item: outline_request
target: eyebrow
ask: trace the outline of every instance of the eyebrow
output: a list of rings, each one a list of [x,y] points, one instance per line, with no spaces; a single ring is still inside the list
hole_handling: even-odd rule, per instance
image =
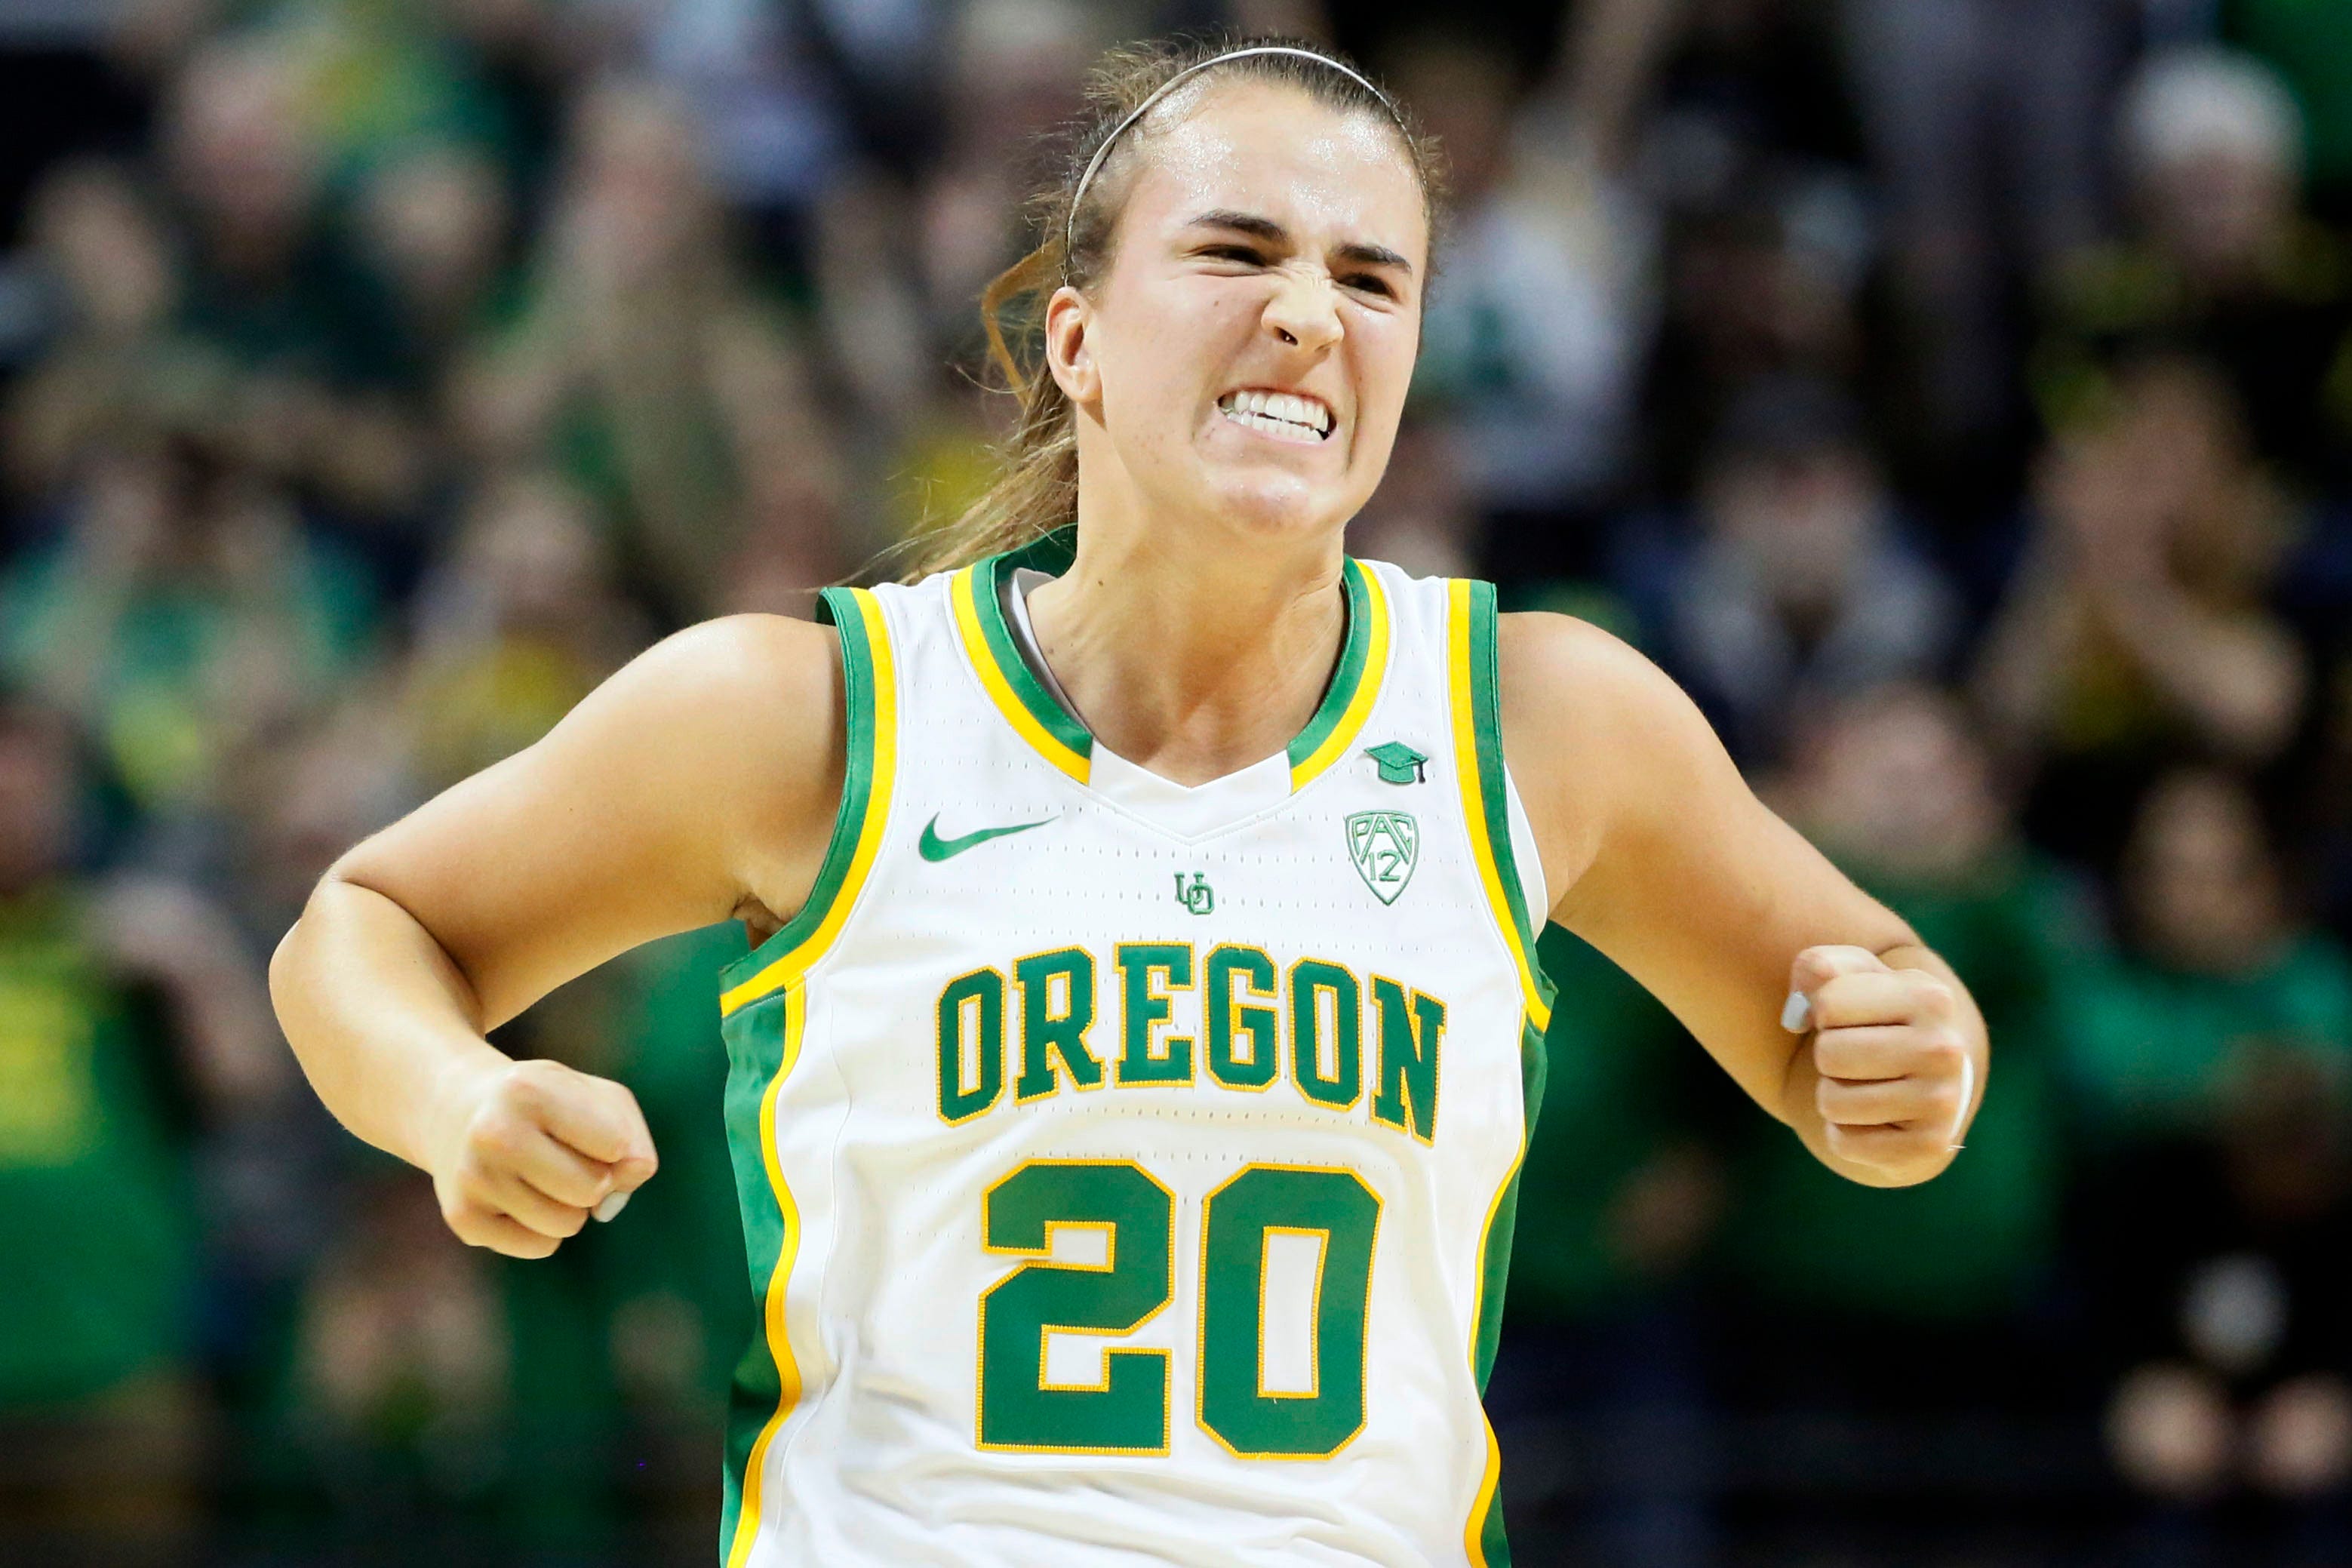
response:
[[[1293,237],[1282,224],[1263,216],[1229,209],[1213,209],[1195,216],[1186,224],[1187,228],[1212,227],[1244,233],[1275,245],[1290,245]],[[1363,241],[1347,241],[1334,247],[1334,256],[1355,264],[1393,268],[1410,276],[1413,269],[1408,259],[1394,249]]]

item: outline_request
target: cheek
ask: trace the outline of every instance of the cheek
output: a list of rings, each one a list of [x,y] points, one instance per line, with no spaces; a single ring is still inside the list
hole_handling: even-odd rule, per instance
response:
[[[1384,439],[1398,427],[1416,363],[1418,341],[1415,322],[1381,321],[1361,330],[1359,361],[1359,425],[1366,433],[1380,432]]]
[[[1192,294],[1177,291],[1141,313],[1112,346],[1106,363],[1106,409],[1108,418],[1140,417],[1143,427],[1135,432],[1147,441],[1176,437],[1185,420],[1219,389],[1223,370],[1247,342],[1259,307],[1230,292],[1207,291]]]

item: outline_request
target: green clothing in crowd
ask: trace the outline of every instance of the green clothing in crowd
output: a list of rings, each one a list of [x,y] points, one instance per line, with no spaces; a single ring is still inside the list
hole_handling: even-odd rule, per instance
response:
[[[1554,1321],[1573,1319],[1627,1301],[1652,1282],[1625,1255],[1613,1232],[1611,1209],[1629,1179],[1673,1140],[1692,1135],[1682,1091],[1692,1073],[1715,1070],[1664,1007],[1608,959],[1557,925],[1544,931],[1538,954],[1559,990],[1547,1043],[1548,1068],[1544,1097],[1522,1170],[1507,1307],[1515,1319]]]
[[[1848,1181],[1825,1168],[1786,1130],[1757,1121],[1739,1157],[1723,1241],[1724,1261],[1742,1281],[1777,1302],[1915,1321],[1958,1322],[1998,1314],[2020,1305],[2054,1256],[2063,1200],[2063,1122],[2053,1002],[2092,945],[2085,901],[2054,872],[2015,859],[1990,868],[1972,884],[1957,887],[1864,886],[1906,919],[1967,983],[1987,1019],[1994,1051],[1990,1087],[1963,1151],[1944,1174],[1915,1188],[1876,1189]]]
[[[2344,1066],[2352,1066],[2352,963],[2335,942],[2316,935],[2299,939],[2250,973],[2236,975],[2186,974],[2132,959],[2094,967],[2069,982],[2065,1000],[2069,1076],[2094,1143],[2105,1147],[2193,1131],[2206,1120],[2238,1048],[2255,1040],[2310,1049]]]
[[[614,1454],[625,1436],[661,1436],[663,1448],[691,1475],[691,1506],[716,1502],[703,1491],[720,1460],[721,1423],[733,1364],[758,1332],[720,1107],[729,1067],[717,1004],[719,970],[748,949],[742,926],[731,921],[644,946],[551,997],[533,1013],[534,1036],[585,1070],[624,1081],[637,1098],[658,1152],[660,1170],[609,1226],[592,1225],[550,1259],[503,1267],[511,1334],[516,1457],[513,1524],[519,1540],[540,1549],[587,1548],[613,1538]]]
[[[267,540],[283,553],[248,582],[228,585],[208,574],[161,564],[133,574],[101,560],[90,543],[73,536],[20,560],[0,582],[0,671],[56,700],[89,724],[133,799],[142,809],[160,810],[210,798],[236,746],[269,701],[284,707],[293,694],[328,691],[359,663],[374,627],[373,586],[358,564],[339,552],[289,533]],[[275,682],[287,693],[254,691]]]
[[[174,1146],[132,1001],[114,984],[85,933],[79,902],[60,890],[0,900],[0,1258],[39,1260],[39,1268],[14,1268],[0,1292],[0,1410],[61,1405],[97,1395],[135,1375],[171,1366],[185,1354],[197,1239],[184,1159]]]

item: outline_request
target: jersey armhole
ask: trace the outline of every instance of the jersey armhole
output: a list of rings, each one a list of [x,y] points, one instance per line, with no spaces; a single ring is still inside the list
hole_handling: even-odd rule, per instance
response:
[[[885,618],[877,598],[867,589],[826,588],[820,596],[817,617],[838,630],[843,656],[846,759],[842,792],[826,852],[803,906],[755,950],[722,969],[720,1007],[722,1017],[794,983],[830,948],[871,870],[887,810],[895,772],[896,730],[895,670]]]
[[[1449,583],[1448,682],[1454,754],[1466,826],[1491,914],[1519,973],[1528,1019],[1539,1032],[1548,1027],[1554,989],[1537,959],[1536,941],[1543,915],[1528,907],[1529,882],[1520,875],[1519,856],[1531,838],[1514,832],[1514,792],[1505,769],[1500,724],[1495,589],[1488,583],[1457,580]]]

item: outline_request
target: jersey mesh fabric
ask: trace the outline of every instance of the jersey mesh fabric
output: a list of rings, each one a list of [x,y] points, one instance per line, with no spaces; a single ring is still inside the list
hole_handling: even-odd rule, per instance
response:
[[[841,822],[811,908],[727,976],[730,1126],[763,1332],[739,1374],[724,1555],[729,1564],[1503,1563],[1493,1447],[1478,1401],[1530,1105],[1530,1025],[1550,1004],[1528,947],[1528,846],[1493,738],[1492,590],[1349,563],[1350,636],[1325,706],[1292,751],[1292,791],[1202,832],[1176,834],[1088,787],[1090,737],[1021,666],[1000,618],[1000,560],[910,586],[830,594],[850,687],[850,768]]]

